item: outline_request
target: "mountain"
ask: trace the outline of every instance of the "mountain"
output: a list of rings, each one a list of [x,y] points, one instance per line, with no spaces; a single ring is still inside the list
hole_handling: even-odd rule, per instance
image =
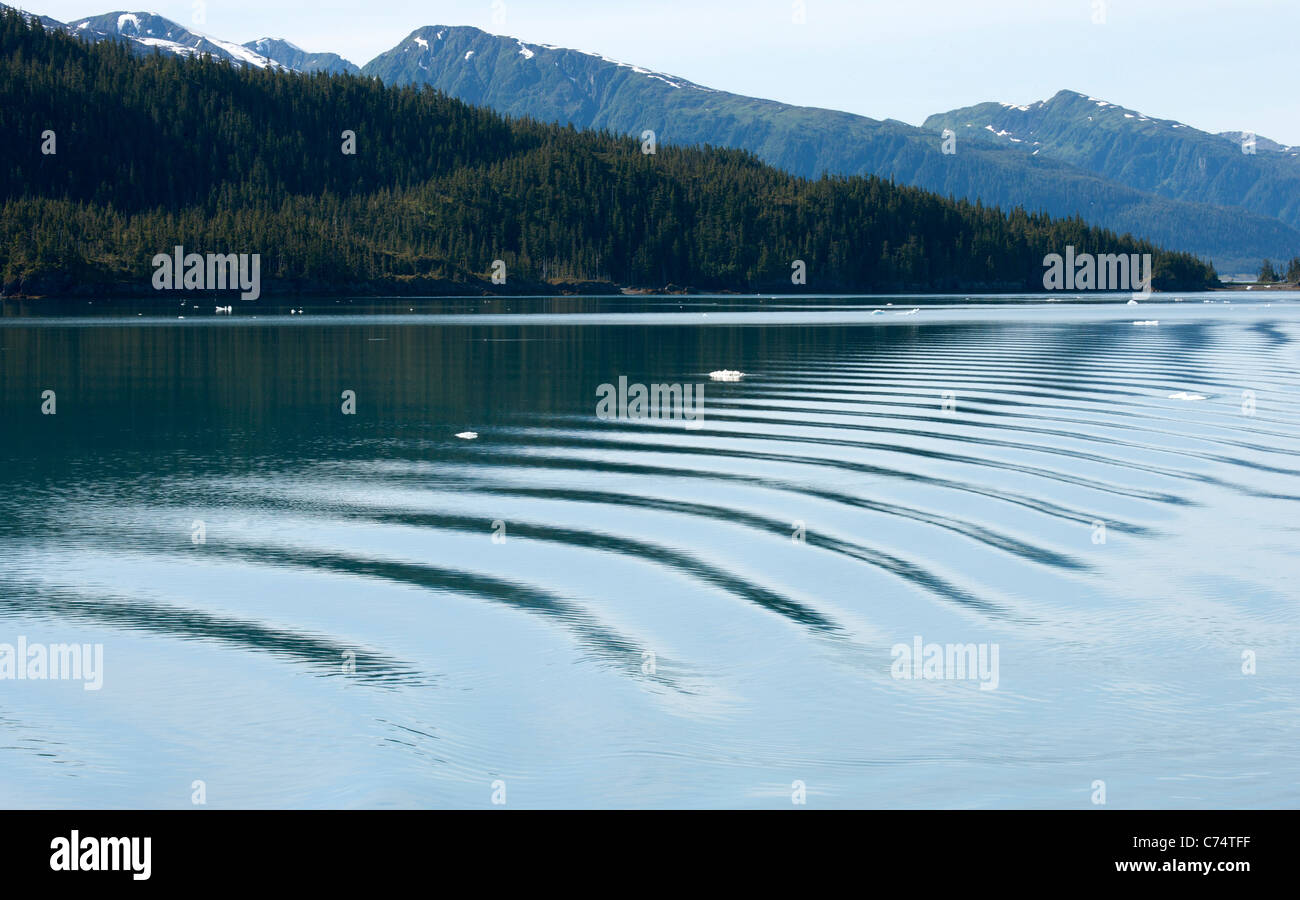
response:
[[[1177,196],[1161,195],[1152,185],[1124,184],[1071,158],[1027,151],[1012,141],[969,140],[972,129],[960,131],[956,154],[944,155],[940,127],[921,127],[823,109],[801,107],[713,90],[682,78],[611,60],[596,54],[493,35],[472,27],[430,26],[414,30],[402,42],[365,65],[361,71],[391,84],[430,85],[462,100],[514,116],[635,135],[653,129],[659,141],[687,145],[712,145],[750,150],[769,163],[798,175],[871,174],[951,196],[1009,209],[1019,206],[1058,215],[1076,215],[1121,233],[1131,232],[1232,265],[1250,265],[1267,255],[1289,258],[1300,248],[1300,227],[1274,219],[1266,209],[1249,213],[1221,208],[1188,191]]]
[[[273,61],[290,70],[306,73],[322,72],[339,74],[344,73],[356,74],[360,72],[359,67],[335,53],[313,53],[304,50],[284,39],[263,38],[245,43],[243,47]]]
[[[1156,287],[1194,289],[1215,283],[1213,269],[1192,257],[1087,225],[1018,211],[1007,214],[870,177],[801,179],[737,150],[664,146],[647,155],[637,139],[504,117],[433,91],[386,86],[378,79],[231,66],[224,60],[136,54],[121,40],[90,42],[33,26],[11,12],[0,16],[0,133],[22,136],[0,160],[0,280],[9,293],[69,295],[80,291],[150,293],[151,260],[179,245],[197,254],[258,253],[265,292],[532,293],[588,282],[600,290],[677,285],[716,290],[833,292],[1042,289],[1044,256],[1072,246],[1087,253],[1152,253]],[[37,137],[48,129],[58,136],[57,152],[46,156]],[[806,287],[791,281],[800,260],[807,269]],[[509,274],[503,284],[487,277],[499,269]]]
[[[681,78],[576,50],[530,43],[461,26],[424,26],[360,69],[334,53],[309,53],[282,39],[263,38],[240,45],[201,35],[153,14],[115,12],[65,25],[41,16],[43,22],[89,40],[125,40],[135,52],[190,56],[209,54],[239,66],[374,76],[391,85],[430,85],[456,98],[513,116],[637,136],[652,129],[660,143],[721,146],[752,151],[762,160],[799,176],[816,177],[822,174],[874,175],[948,196],[1009,210],[1018,207],[1059,216],[1080,215],[1091,223],[1197,253],[1225,271],[1255,272],[1262,257],[1291,258],[1300,247],[1300,191],[1295,190],[1300,151],[1257,138],[1255,156],[1242,155],[1238,137],[1202,133],[1180,123],[1159,121],[1069,91],[1028,107],[987,104],[933,116],[921,127],[829,110],[795,106],[713,90]],[[958,136],[955,154],[944,154],[942,131],[950,126]]]
[[[1243,151],[1248,133],[1211,134],[1172,120],[1155,118],[1115,104],[1072,91],[1062,91],[1048,100],[1024,106],[986,103],[929,117],[924,125],[931,130],[949,128],[973,140],[1013,147],[1023,152],[1043,155],[1087,170],[1115,182],[1175,200],[1205,202],[1279,220],[1292,228],[1300,228],[1300,148],[1286,147],[1266,138],[1254,138],[1253,153]]]
[[[67,30],[67,26],[63,23],[50,17],[43,15],[31,13],[21,9],[9,6],[5,4],[0,4],[0,12],[7,11],[12,11],[18,14],[28,21],[39,21],[45,28],[49,28],[61,30]]]
[[[179,57],[209,56],[230,61],[233,65],[276,69],[280,68],[307,73],[317,72],[358,73],[358,67],[334,53],[310,53],[285,40],[265,38],[241,45],[189,30],[175,22],[153,13],[117,11],[64,23],[47,16],[35,16],[19,11],[25,17],[38,19],[45,28],[66,32],[81,39],[91,41],[115,40],[125,42],[137,54],[146,55],[156,52]],[[0,10],[15,8],[0,3]]]
[[[103,36],[125,40],[139,53],[147,54],[156,50],[179,56],[193,56],[205,54],[234,63],[259,68],[279,68],[278,64],[264,56],[238,44],[193,32],[169,20],[155,14],[143,12],[128,13],[119,11],[78,20],[65,26],[71,33],[100,40]]]

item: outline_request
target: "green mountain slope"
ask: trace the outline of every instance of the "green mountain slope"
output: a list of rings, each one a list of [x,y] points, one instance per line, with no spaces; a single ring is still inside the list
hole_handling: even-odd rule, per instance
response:
[[[930,117],[925,124],[930,129],[951,128],[960,135],[996,145],[1009,146],[1069,163],[1130,187],[1173,199],[1210,203],[1276,219],[1300,229],[1300,151],[1257,136],[1250,146],[1247,134],[1224,135],[1207,133],[1174,121],[1155,118],[1072,91],[1061,91],[1049,100],[1025,106],[986,103]]]

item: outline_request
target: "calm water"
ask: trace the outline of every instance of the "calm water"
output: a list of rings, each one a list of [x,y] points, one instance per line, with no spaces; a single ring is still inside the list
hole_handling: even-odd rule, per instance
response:
[[[1110,807],[1300,806],[1300,506],[1300,294],[1216,295],[1131,305],[946,300],[560,299],[324,304],[300,315],[141,307],[50,317],[7,304],[0,333],[0,642],[103,644],[103,689],[68,680],[0,680],[0,806],[187,807],[200,780],[210,807],[487,807],[504,781],[507,806],[790,806],[797,780],[810,807],[1091,807],[1100,780]],[[599,419],[597,389],[623,376],[631,383],[706,384],[703,422]],[[997,680],[895,678],[893,646],[915,639],[997,647]],[[710,381],[718,368],[745,372],[739,382]],[[44,390],[55,391],[55,415],[41,415]],[[343,415],[341,393],[355,391],[355,415]]]

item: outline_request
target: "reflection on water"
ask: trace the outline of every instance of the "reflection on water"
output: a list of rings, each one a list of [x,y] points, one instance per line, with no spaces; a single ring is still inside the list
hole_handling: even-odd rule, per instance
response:
[[[65,681],[0,679],[0,806],[186,806],[199,779],[212,806],[487,806],[500,779],[510,806],[791,806],[792,783],[805,783],[809,806],[1090,806],[1099,779],[1111,806],[1295,806],[1300,799],[1296,580],[1300,489],[1300,297],[1219,295],[1131,306],[950,299],[843,300],[564,298],[323,305],[295,315],[125,307],[52,316],[10,303],[0,321],[0,642],[103,643],[104,689],[92,693]],[[704,423],[598,418],[597,389],[622,377],[630,383],[705,385]],[[968,678],[896,679],[893,647],[919,639],[999,648],[996,690]],[[739,381],[709,380],[721,368],[745,372]],[[42,391],[54,391],[56,414],[42,415]]]

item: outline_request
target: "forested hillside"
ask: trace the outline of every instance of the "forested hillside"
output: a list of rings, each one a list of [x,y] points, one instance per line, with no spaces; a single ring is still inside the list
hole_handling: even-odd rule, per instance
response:
[[[0,122],[7,148],[0,174],[0,269],[7,292],[58,294],[122,284],[148,293],[151,257],[178,244],[193,252],[260,253],[266,290],[376,291],[529,290],[557,281],[728,290],[878,291],[908,289],[1041,289],[1043,256],[1072,245],[1081,251],[1155,254],[1156,286],[1195,288],[1215,281],[1213,269],[1194,258],[1071,221],[958,203],[871,177],[802,179],[771,168],[744,151],[659,146],[653,155],[629,138],[501,117],[424,88],[391,88],[365,77],[232,67],[228,61],[157,56],[141,59],[119,42],[86,43],[7,13],[0,17]],[[496,258],[506,262],[508,283],[494,286],[486,278]],[[791,262],[806,261],[807,287],[791,285]],[[355,155],[343,153],[345,130],[355,133]]]

